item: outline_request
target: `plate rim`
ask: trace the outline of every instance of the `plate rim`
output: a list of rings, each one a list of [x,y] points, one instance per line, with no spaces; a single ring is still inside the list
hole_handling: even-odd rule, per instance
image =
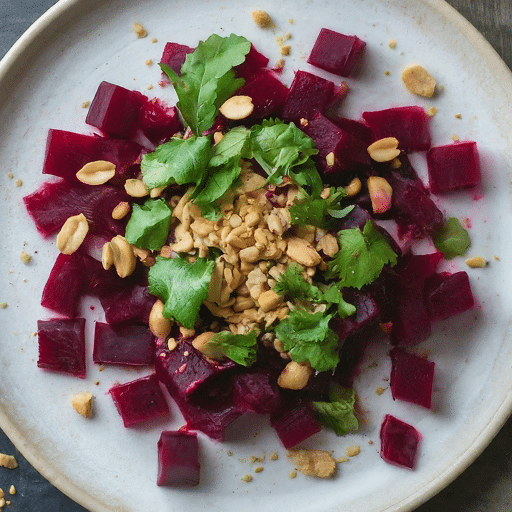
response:
[[[484,427],[475,437],[475,442],[466,449],[460,458],[448,466],[424,487],[400,502],[382,511],[410,512],[426,502],[450,484],[471,465],[490,443],[503,426],[512,413],[512,380],[505,398]],[[53,485],[80,505],[94,512],[120,512],[119,508],[113,508],[99,501],[92,495],[71,480],[48,465],[44,459],[38,455],[36,448],[27,441],[5,410],[0,405],[0,427],[14,445],[33,467]],[[0,87],[8,79],[10,74],[25,54],[29,54],[32,46],[40,39],[51,35],[52,26],[62,21],[62,17],[73,17],[89,0],[59,0],[36,20],[19,38],[0,61]],[[412,2],[425,5],[436,12],[461,34],[471,42],[473,50],[479,53],[503,83],[508,83],[512,87],[512,72],[498,53],[484,36],[460,13],[444,0],[411,0]]]

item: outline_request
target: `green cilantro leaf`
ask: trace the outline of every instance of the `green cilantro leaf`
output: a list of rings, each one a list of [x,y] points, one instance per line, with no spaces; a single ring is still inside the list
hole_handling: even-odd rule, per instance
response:
[[[333,278],[340,279],[340,285],[344,287],[354,287],[359,289],[366,284],[373,282],[379,275],[385,264],[396,265],[397,256],[385,238],[371,221],[367,221],[362,231],[356,228],[341,230],[338,234],[338,239],[340,246],[340,250],[329,263],[326,273],[327,278]]]
[[[193,264],[182,258],[167,258],[157,257],[155,265],[150,268],[148,277],[149,283],[148,291],[160,298],[164,303],[163,315],[167,318],[174,319],[187,328],[192,329],[198,317],[201,304],[208,296],[208,289],[215,262],[202,259],[197,259]]]
[[[267,182],[278,185],[282,183],[282,177],[289,174],[292,167],[301,166],[310,160],[311,156],[318,153],[313,140],[296,127],[294,123],[286,123],[277,119],[264,120],[262,124],[253,126],[251,141],[253,156],[269,176]],[[314,169],[314,165],[310,163],[309,168]]]
[[[320,302],[332,304],[336,304],[337,306],[338,313],[341,318],[346,318],[356,313],[356,307],[349,303],[344,300],[342,292],[339,285],[335,283],[328,286],[324,285],[320,287]]]
[[[185,120],[195,135],[200,135],[211,127],[217,115],[218,109],[245,81],[240,78],[235,78],[233,67],[243,63],[251,47],[251,43],[243,37],[232,34],[226,38],[213,33],[206,41],[200,42],[194,52],[188,55],[181,69],[181,77],[168,66],[160,63],[161,70],[170,78],[178,97],[177,105]]]
[[[358,429],[358,421],[354,413],[355,395],[354,390],[335,385],[330,393],[329,402],[312,402],[317,412],[319,422],[323,425],[328,427],[335,431],[337,436],[344,436]]]
[[[465,254],[470,245],[470,238],[468,233],[462,226],[457,218],[452,217],[447,220],[445,225],[436,233],[432,237],[435,247],[444,254],[445,259],[450,260],[457,256],[461,256]]]
[[[225,356],[238,364],[245,366],[250,366],[256,361],[257,355],[257,338],[258,334],[255,330],[247,334],[233,334],[224,330],[213,335],[206,345],[206,349],[216,354],[221,354]]]
[[[338,337],[334,331],[327,326],[333,315],[325,315],[321,312],[311,313],[297,307],[283,320],[278,324],[275,330],[276,337],[282,342],[285,349],[293,360],[299,363],[308,363],[316,370],[320,372],[335,369],[339,361],[339,356],[337,352],[338,342]]]
[[[132,213],[130,219],[127,223],[125,237],[129,243],[138,247],[155,251],[160,250],[167,240],[171,220],[172,210],[166,201],[162,199],[148,199],[141,205],[134,203],[132,209]]]
[[[156,148],[154,152],[143,155],[141,162],[141,168],[143,175],[143,179],[149,189],[174,184],[180,185],[198,182],[203,176],[211,156],[211,142],[209,137],[192,137],[186,139],[174,138]]]

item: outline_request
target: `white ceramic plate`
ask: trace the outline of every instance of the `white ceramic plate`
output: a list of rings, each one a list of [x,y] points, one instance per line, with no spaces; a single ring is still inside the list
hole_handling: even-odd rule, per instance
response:
[[[490,441],[511,411],[512,393],[510,314],[512,309],[509,230],[510,226],[511,114],[512,86],[511,74],[485,40],[447,4],[434,0],[359,0],[347,2],[328,0],[238,1],[210,0],[62,0],[33,25],[0,64],[0,139],[2,202],[2,275],[0,300],[9,304],[0,314],[3,341],[0,345],[0,425],[29,460],[50,481],[88,509],[98,512],[240,510],[260,510],[372,512],[412,510],[455,478]],[[368,43],[362,73],[348,80],[351,90],[342,112],[357,119],[362,111],[414,103],[439,109],[432,121],[433,144],[450,143],[452,134],[478,142],[482,162],[483,186],[477,191],[455,194],[439,203],[449,214],[471,219],[472,255],[483,255],[490,263],[486,269],[468,269],[478,305],[473,311],[438,325],[430,339],[422,345],[436,365],[433,411],[392,401],[389,391],[377,397],[375,387],[384,386],[390,369],[384,358],[387,347],[372,349],[366,357],[367,366],[356,386],[369,419],[358,434],[338,439],[323,433],[312,438],[306,446],[332,449],[340,457],[349,445],[360,444],[362,453],[341,466],[336,480],[320,481],[299,475],[294,481],[287,476],[292,469],[266,419],[250,417],[237,421],[229,430],[226,443],[216,444],[201,435],[202,484],[188,491],[156,487],[156,444],[161,430],[181,426],[182,420],[176,406],[172,406],[173,421],[158,421],[137,428],[125,429],[107,392],[114,382],[131,380],[146,372],[107,367],[101,374],[89,356],[86,381],[37,369],[36,319],[52,317],[39,306],[41,290],[57,253],[53,240],[45,241],[36,233],[20,199],[44,181],[41,170],[48,127],[88,133],[82,101],[90,100],[102,79],[173,101],[172,88],[159,88],[159,67],[146,65],[146,59],[158,61],[166,40],[193,46],[213,32],[243,34],[274,62],[280,57],[275,37],[291,33],[292,56],[287,57],[284,80],[290,83],[293,70],[310,68],[304,61],[321,26],[358,36]],[[413,472],[386,464],[379,457],[378,429],[385,413],[391,413],[417,427],[423,435],[417,468]],[[444,88],[434,100],[424,100],[411,96],[400,82],[400,71],[409,63],[420,63],[430,71]],[[92,420],[83,420],[70,406],[70,396],[85,389],[95,393],[96,413]],[[264,31],[253,25],[250,14],[254,7],[268,10],[276,22],[275,31]],[[266,453],[263,472],[256,475],[248,457]],[[133,22],[141,22],[150,32],[146,39],[138,39],[132,30]],[[88,318],[101,318],[98,307],[92,314],[90,301],[83,305]],[[19,260],[22,249],[34,257],[28,266]],[[420,173],[425,173],[424,154],[414,159]],[[255,477],[249,485],[240,480],[247,472]],[[270,451],[280,454],[279,461],[269,461]],[[450,265],[455,269],[465,266],[461,258]],[[398,42],[394,50],[387,46],[392,37]]]

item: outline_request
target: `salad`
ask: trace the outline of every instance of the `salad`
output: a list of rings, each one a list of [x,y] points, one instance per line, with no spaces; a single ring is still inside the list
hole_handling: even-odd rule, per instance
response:
[[[357,397],[352,385],[363,353],[369,342],[389,343],[392,371],[390,381],[393,397],[430,409],[435,364],[409,349],[428,338],[433,323],[468,310],[475,304],[466,272],[438,272],[440,261],[464,254],[470,244],[467,232],[456,217],[446,218],[431,196],[477,186],[480,180],[477,146],[471,140],[431,148],[429,117],[422,107],[410,105],[362,113],[361,121],[340,116],[340,106],[350,90],[345,82],[338,83],[300,69],[288,88],[248,39],[234,34],[224,38],[214,34],[193,49],[177,43],[167,43],[159,66],[179,98],[175,107],[107,82],[101,82],[85,120],[103,135],[85,135],[54,129],[49,131],[43,173],[59,176],[23,199],[27,209],[43,236],[55,234],[59,253],[42,295],[42,304],[62,317],[38,321],[39,367],[85,377],[85,319],[77,317],[77,304],[84,294],[99,296],[106,320],[95,324],[93,360],[98,364],[153,366],[153,374],[112,387],[110,393],[126,427],[169,413],[162,385],[181,410],[186,424],[180,431],[164,431],[158,444],[158,485],[183,486],[199,484],[198,431],[222,442],[226,427],[245,413],[269,414],[272,427],[303,473],[328,478],[336,469],[330,453],[294,449],[303,441],[326,427],[340,437],[358,429]],[[307,62],[340,77],[350,76],[366,49],[360,38],[322,29]],[[380,429],[381,457],[392,463],[413,469],[421,434],[404,420],[387,414]],[[429,189],[419,178],[407,154],[425,150],[429,173]],[[432,240],[432,252],[418,255],[409,248],[424,239]],[[392,236],[381,221],[393,221],[398,234]]]

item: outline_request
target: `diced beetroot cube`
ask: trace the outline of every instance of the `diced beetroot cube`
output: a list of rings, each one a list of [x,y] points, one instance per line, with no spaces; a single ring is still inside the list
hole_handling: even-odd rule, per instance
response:
[[[163,393],[155,374],[150,375],[130,382],[112,387],[109,391],[126,428],[142,422],[169,414],[169,409]]]
[[[319,152],[318,155],[318,161],[325,174],[334,174],[355,168],[362,165],[370,165],[370,160],[365,143],[346,132],[342,130],[326,117],[318,112],[302,129],[307,135],[313,139]],[[333,165],[327,165],[327,157],[331,152],[334,157],[334,161]]]
[[[85,135],[67,131],[50,129],[48,133],[43,173],[61,177],[76,184],[80,183],[75,174],[86,164],[93,161],[102,160],[108,161],[116,165],[116,174],[107,184],[114,186],[124,186],[125,180],[136,176],[140,169],[136,164],[140,156],[142,148],[135,142],[123,140],[109,139],[95,135]]]
[[[314,409],[310,403],[300,401],[290,403],[280,410],[275,412],[271,415],[271,423],[284,447],[290,449],[321,430],[321,426],[316,419]]]
[[[349,229],[357,227],[362,230],[368,220],[373,220],[373,219],[369,212],[358,205],[355,205],[354,207],[348,215],[342,219],[336,224],[336,232],[337,232],[343,229]]]
[[[184,129],[176,107],[170,107],[163,102],[156,98],[147,100],[141,108],[138,122],[141,129],[146,137],[152,142],[157,145],[166,141],[178,132]]]
[[[395,137],[399,142],[399,148],[405,151],[420,151],[429,149],[431,144],[431,140],[429,124],[430,118],[422,107],[416,106],[406,106],[402,107],[395,107],[379,111],[365,112],[361,114],[372,130],[376,140],[388,137]]]
[[[470,141],[466,141],[430,148],[427,154],[427,160],[430,190],[434,193],[439,194],[474,187],[480,183],[480,168],[479,157],[476,142]]]
[[[368,146],[373,142],[373,134],[370,128],[365,124],[359,121],[354,120],[336,115],[329,115],[329,119],[334,122],[337,126],[345,132],[361,140]]]
[[[23,198],[27,211],[33,220],[39,232],[46,237],[60,229],[68,217],[83,213],[89,222],[89,233],[107,238],[111,238],[118,234],[124,234],[124,222],[113,219],[111,214],[113,209],[119,202],[127,200],[128,197],[124,190],[106,186],[98,187],[76,186],[65,180],[43,183],[40,188]]]
[[[155,338],[147,326],[134,324],[114,327],[102,322],[96,322],[95,327],[93,357],[93,362],[98,363],[136,365],[149,365],[153,362],[154,344]]]
[[[416,283],[422,283],[434,274],[440,262],[443,258],[443,254],[437,251],[433,253],[419,255],[407,254],[403,259],[398,270],[401,282],[405,286],[410,286]]]
[[[259,370],[235,375],[233,379],[234,395],[235,404],[240,411],[250,411],[259,414],[263,414],[270,413],[278,408],[282,403],[282,399],[277,382],[277,376],[274,372]]]
[[[322,27],[307,62],[315,66],[340,76],[347,77],[351,74],[354,68],[359,61],[361,57],[366,44],[356,36],[348,36]]]
[[[300,70],[296,72],[283,107],[282,117],[284,121],[289,122],[293,121],[298,126],[301,119],[312,120],[317,111],[323,113],[328,105],[331,103],[335,94],[335,88],[333,82],[305,71]]]
[[[258,51],[251,43],[251,47],[249,53],[247,54],[244,62],[234,68],[238,77],[248,80],[257,73],[263,68],[267,66],[269,59]]]
[[[69,255],[59,253],[51,271],[42,293],[41,305],[46,308],[70,318],[75,318],[78,302],[84,287],[83,258],[79,251]]]
[[[85,318],[78,318],[76,319],[62,319],[38,320],[38,330],[39,358],[37,364],[38,367],[71,374],[82,379],[86,377],[85,346],[85,340],[84,336],[85,322]]]
[[[200,478],[199,450],[197,434],[189,432],[179,431],[163,431],[157,444],[158,452],[158,469],[157,486],[180,487],[188,487],[198,485]]]
[[[172,69],[181,77],[181,68],[186,59],[187,54],[192,53],[195,49],[188,46],[175,43],[171,42],[167,42],[165,46],[161,59],[160,63],[168,65]]]
[[[390,353],[392,362],[390,385],[393,398],[416,404],[429,409],[431,408],[432,391],[435,363],[417,355],[408,353],[403,350],[398,348],[393,348]]]
[[[267,117],[279,111],[283,105],[288,93],[288,89],[280,80],[276,78],[273,72],[265,69],[258,72],[244,85],[243,85],[236,94],[250,96],[254,105],[254,110],[251,116],[257,118]]]
[[[442,320],[464,312],[470,309],[474,306],[474,298],[472,293],[468,275],[463,271],[452,274],[446,273],[436,274],[426,282],[426,301],[428,310],[432,321]]]
[[[381,442],[380,455],[386,462],[409,468],[414,468],[417,457],[418,446],[422,436],[419,431],[409,424],[405,423],[393,416],[388,414],[384,419],[380,431],[380,440]]]
[[[138,127],[139,114],[146,98],[140,92],[132,91],[108,82],[101,82],[91,103],[86,118],[86,123],[97,128],[109,136],[124,139],[128,139],[134,135]]]

